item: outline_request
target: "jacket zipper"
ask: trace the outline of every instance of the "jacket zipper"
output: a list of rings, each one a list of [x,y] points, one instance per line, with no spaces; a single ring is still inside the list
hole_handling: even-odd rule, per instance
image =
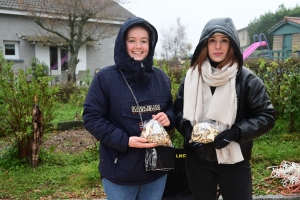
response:
[[[113,170],[114,172],[117,165],[118,161],[119,152],[118,152],[116,157],[115,158],[113,164],[114,162],[114,170]]]

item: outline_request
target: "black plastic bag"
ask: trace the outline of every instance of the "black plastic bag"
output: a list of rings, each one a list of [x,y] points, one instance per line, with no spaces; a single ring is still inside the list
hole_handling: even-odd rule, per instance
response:
[[[186,153],[184,149],[175,149],[176,154],[175,159],[175,165],[174,169],[170,170],[167,177],[166,183],[162,200],[193,200],[192,193],[190,188],[186,170],[185,161]]]
[[[156,146],[158,147],[150,148],[146,149],[145,160],[145,165],[146,171],[154,171],[159,170],[164,171],[168,171],[172,169],[174,169],[175,161],[175,149],[174,147],[162,146]]]

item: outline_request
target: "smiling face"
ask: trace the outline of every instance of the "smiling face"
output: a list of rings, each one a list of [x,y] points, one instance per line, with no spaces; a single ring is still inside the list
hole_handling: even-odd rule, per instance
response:
[[[130,57],[134,58],[134,60],[136,60],[140,61],[146,58],[149,52],[149,35],[147,31],[142,27],[136,26],[138,27],[134,27],[129,30],[125,39],[126,41],[126,45],[127,53],[128,53]]]
[[[228,37],[228,36],[221,34],[214,34],[213,36],[208,39],[208,54],[211,60],[219,63],[225,60],[228,54],[230,45],[230,41]]]

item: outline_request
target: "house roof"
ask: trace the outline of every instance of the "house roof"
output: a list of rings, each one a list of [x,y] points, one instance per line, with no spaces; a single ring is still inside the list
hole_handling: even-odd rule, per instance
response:
[[[29,43],[37,43],[50,46],[65,46],[67,45],[66,41],[65,41],[61,38],[57,36],[52,36],[34,35],[27,35],[17,34],[18,37],[25,40],[28,40]],[[89,41],[85,44],[90,45],[100,45],[95,41]]]
[[[272,33],[286,24],[290,24],[295,26],[300,27],[300,17],[291,17],[285,16],[287,17],[283,17],[285,18],[279,22],[272,27],[268,30],[268,33]]]
[[[239,32],[240,32],[248,29],[248,26],[245,27],[238,30],[236,31]]]
[[[108,12],[111,13],[115,13],[115,17],[116,19],[125,21],[129,18],[135,16],[134,14],[133,14],[129,11],[116,2],[114,2],[114,4],[107,9],[109,9]],[[22,5],[20,0],[0,0],[0,9],[11,10],[17,11],[21,11]],[[31,4],[34,5],[36,10],[41,10],[43,9],[43,5],[41,4],[41,0],[26,0],[26,2]],[[101,2],[100,0],[99,2]]]

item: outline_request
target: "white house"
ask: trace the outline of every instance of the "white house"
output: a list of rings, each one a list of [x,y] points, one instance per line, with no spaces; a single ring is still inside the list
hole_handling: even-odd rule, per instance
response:
[[[243,51],[248,47],[250,46],[250,38],[248,34],[248,27],[244,27],[244,28],[237,30],[238,36],[240,41],[240,45],[241,51]]]
[[[40,61],[45,63],[51,68],[51,74],[60,77],[62,77],[68,69],[66,62],[68,59],[68,51],[62,49],[57,45],[46,45],[41,43],[41,38],[37,35],[35,29],[39,28],[35,23],[32,18],[27,17],[21,10],[20,0],[0,0],[0,49],[2,49],[5,58],[14,62],[14,69],[21,68],[25,69],[30,67],[30,61],[34,56]],[[114,63],[113,57],[114,45],[116,35],[110,35],[112,37],[101,40],[101,41],[89,43],[81,47],[78,57],[79,58],[79,62],[77,66],[76,73],[89,69],[92,76],[96,69],[100,69]],[[133,14],[117,3],[108,11],[116,13],[116,18],[110,23],[117,32],[121,25],[129,18],[134,16]],[[61,43],[61,40],[57,38],[57,43]],[[38,2],[40,0],[31,0],[34,4],[34,1]]]

